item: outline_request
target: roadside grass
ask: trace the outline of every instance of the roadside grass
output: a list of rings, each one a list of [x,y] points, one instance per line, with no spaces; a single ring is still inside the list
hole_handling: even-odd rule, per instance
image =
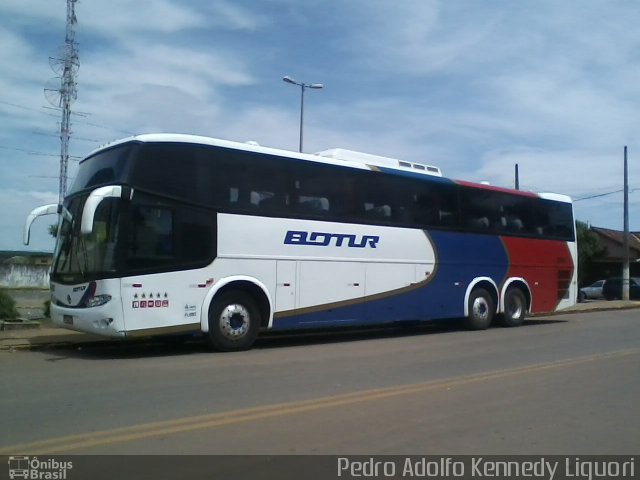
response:
[[[18,312],[16,308],[16,303],[12,296],[4,289],[0,289],[0,319],[8,320],[12,320],[18,318]]]

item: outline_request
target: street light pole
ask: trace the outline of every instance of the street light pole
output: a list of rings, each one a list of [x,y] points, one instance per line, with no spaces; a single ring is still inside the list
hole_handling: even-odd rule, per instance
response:
[[[288,76],[283,77],[284,82],[299,86],[301,87],[300,115],[299,140],[299,152],[303,152],[303,136],[304,102],[304,94],[306,88],[317,89],[321,89],[324,87],[323,84],[315,83],[311,84],[307,84],[303,82],[299,82],[295,80]]]
[[[622,286],[622,300],[629,300],[630,290],[630,274],[629,251],[629,219],[628,196],[629,191],[628,180],[628,171],[627,146],[624,146],[624,178],[623,182],[624,186],[624,195],[623,218],[624,225],[623,240],[623,263]]]

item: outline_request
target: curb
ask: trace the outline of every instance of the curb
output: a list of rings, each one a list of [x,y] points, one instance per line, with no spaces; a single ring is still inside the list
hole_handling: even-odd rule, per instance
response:
[[[115,344],[120,342],[109,339],[103,339],[99,338],[91,339],[59,338],[54,337],[50,338],[44,337],[36,337],[38,340],[21,338],[11,339],[0,339],[0,351],[31,350],[35,350],[43,348],[65,348],[77,346],[78,347],[88,346],[96,344]],[[65,334],[60,335],[65,337]]]
[[[606,308],[598,307],[592,307],[577,309],[571,309],[558,311],[535,315],[535,318],[546,317],[568,314],[588,313],[599,312],[625,310],[640,309],[640,301],[635,305],[628,305],[605,307]],[[534,318],[532,316],[528,318]]]
[[[25,330],[29,329],[31,330],[40,328],[40,322],[36,320],[17,319],[15,320],[0,320],[0,331],[10,331]]]

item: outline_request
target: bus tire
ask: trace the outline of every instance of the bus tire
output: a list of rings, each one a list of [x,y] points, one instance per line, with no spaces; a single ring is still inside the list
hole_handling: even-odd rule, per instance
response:
[[[474,330],[483,330],[488,328],[492,323],[495,313],[495,306],[493,298],[488,291],[482,288],[476,288],[470,294],[468,302],[468,315],[466,321],[467,328]]]
[[[210,346],[214,349],[220,351],[238,351],[250,349],[258,335],[261,322],[260,312],[254,300],[247,293],[237,290],[231,290],[223,293],[211,303],[208,316],[209,328],[207,339]]]
[[[524,293],[518,288],[509,288],[506,293],[504,299],[504,312],[500,319],[503,327],[514,327],[522,325],[526,316],[527,308],[527,302]]]

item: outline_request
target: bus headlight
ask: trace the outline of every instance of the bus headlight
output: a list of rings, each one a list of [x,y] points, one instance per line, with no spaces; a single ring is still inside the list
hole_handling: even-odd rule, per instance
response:
[[[111,300],[113,296],[104,294],[102,295],[98,295],[87,298],[84,303],[85,305],[84,306],[88,308],[100,306],[105,304]]]

